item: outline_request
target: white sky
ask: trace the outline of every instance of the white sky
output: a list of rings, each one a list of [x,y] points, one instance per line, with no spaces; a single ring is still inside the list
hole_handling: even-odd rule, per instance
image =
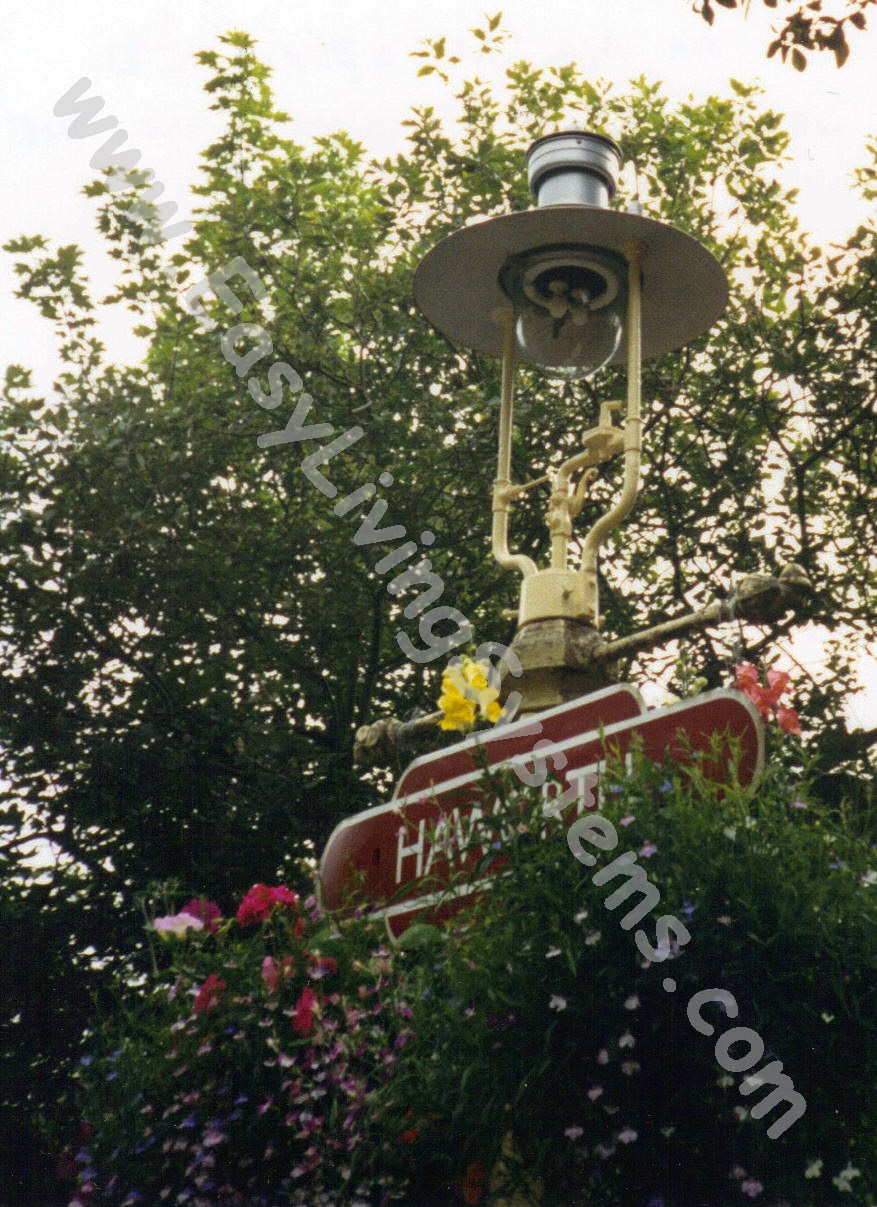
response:
[[[55,0],[3,0],[5,30],[0,51],[0,126],[4,159],[0,182],[0,243],[20,233],[38,233],[86,247],[88,268],[98,293],[112,282],[112,268],[94,231],[94,204],[80,194],[94,173],[87,163],[99,141],[67,138],[68,120],[53,117],[52,106],[76,79],[86,75],[129,137],[126,145],[143,151],[140,167],[151,167],[185,217],[201,151],[219,127],[201,88],[206,74],[192,59],[231,26],[244,29],[258,40],[258,53],[274,68],[273,85],[279,105],[294,117],[293,135],[300,140],[344,128],[378,155],[403,147],[402,121],[413,104],[443,105],[444,90],[436,81],[415,79],[419,61],[408,56],[423,38],[447,35],[450,47],[483,76],[501,71],[510,60],[525,58],[541,65],[575,61],[587,72],[623,83],[641,74],[662,82],[672,99],[728,92],[728,78],[763,82],[766,105],[786,113],[793,144],[783,180],[798,190],[802,224],[823,243],[841,239],[866,213],[849,188],[850,171],[864,160],[865,136],[877,132],[876,31],[853,36],[851,60],[838,72],[830,55],[814,54],[804,74],[765,58],[772,16],[755,0],[749,18],[719,8],[712,30],[690,10],[690,0],[553,0],[544,6],[529,0],[445,0],[441,5],[412,0],[325,0],[320,4],[270,0],[128,0],[88,0],[68,5]],[[50,330],[30,306],[11,297],[15,282],[6,254],[0,256],[0,368],[12,360],[36,369],[36,383],[47,390],[57,364]],[[502,60],[472,55],[468,30],[501,7],[511,37]],[[137,359],[138,349],[125,316],[102,327],[111,354],[122,360]],[[870,662],[868,704],[851,708],[852,723],[872,725],[877,721],[877,662]],[[816,645],[800,655],[817,659]]]

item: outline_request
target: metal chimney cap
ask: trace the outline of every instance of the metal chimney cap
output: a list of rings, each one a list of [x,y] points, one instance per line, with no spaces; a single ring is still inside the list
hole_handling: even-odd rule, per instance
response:
[[[579,188],[585,188],[580,198],[587,204],[607,204],[616,191],[618,173],[623,165],[623,155],[617,143],[606,135],[576,130],[568,130],[546,135],[533,142],[527,152],[528,182],[537,204],[546,204],[544,197],[540,202],[542,187],[550,177],[563,176],[568,182],[565,194],[576,179],[580,182]],[[568,201],[575,200],[574,195],[568,194],[561,199]],[[597,187],[592,190],[587,189],[587,180]],[[548,204],[553,203],[549,196]]]

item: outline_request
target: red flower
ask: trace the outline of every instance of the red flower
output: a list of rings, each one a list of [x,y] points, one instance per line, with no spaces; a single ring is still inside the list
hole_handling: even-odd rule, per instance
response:
[[[310,987],[305,987],[295,1006],[292,1024],[294,1030],[305,1036],[309,1035],[313,1028],[313,1017],[316,998]]]
[[[460,1189],[464,1202],[472,1207],[478,1204],[481,1199],[485,1177],[484,1167],[479,1162],[472,1162],[467,1168],[461,1184]]]
[[[204,929],[209,933],[214,933],[218,927],[218,922],[222,917],[222,913],[219,907],[214,903],[205,898],[195,898],[181,908],[180,913],[185,913],[201,921],[204,925]]]
[[[298,898],[296,894],[284,886],[269,887],[263,884],[255,884],[247,893],[241,902],[236,915],[237,922],[242,927],[264,922],[276,906],[288,906],[293,909],[298,908]]]
[[[200,987],[194,1001],[194,1009],[195,1013],[207,1012],[217,1005],[223,991],[228,988],[227,983],[215,974],[210,974]]]
[[[410,1129],[401,1133],[398,1138],[398,1143],[407,1145],[415,1142],[418,1136],[418,1129]]]

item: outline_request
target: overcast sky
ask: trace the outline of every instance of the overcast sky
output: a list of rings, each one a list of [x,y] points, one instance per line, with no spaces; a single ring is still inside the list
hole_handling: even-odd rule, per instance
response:
[[[80,192],[94,174],[87,163],[98,141],[69,139],[66,121],[52,115],[53,104],[76,80],[85,75],[129,136],[127,144],[143,151],[141,166],[150,166],[186,216],[199,154],[218,128],[201,88],[205,75],[192,58],[230,27],[243,28],[258,40],[258,53],[272,68],[277,103],[294,118],[292,133],[299,141],[344,128],[379,155],[402,147],[401,122],[413,104],[443,105],[443,89],[434,81],[416,79],[418,61],[409,55],[424,37],[447,35],[450,46],[483,75],[502,70],[510,59],[526,58],[540,65],[576,61],[585,72],[623,83],[639,75],[662,81],[671,98],[727,93],[729,77],[763,83],[765,104],[786,114],[793,145],[782,179],[798,189],[801,223],[824,243],[843,238],[866,213],[848,185],[852,168],[863,161],[866,135],[877,133],[877,33],[853,34],[851,60],[838,72],[830,55],[814,55],[804,74],[765,58],[772,15],[754,0],[749,18],[719,8],[712,30],[691,11],[690,0],[554,0],[543,6],[528,0],[448,0],[430,5],[419,0],[324,0],[305,4],[287,0],[128,0],[87,0],[69,5],[58,0],[3,0],[5,29],[0,54],[2,154],[6,157],[0,180],[0,243],[20,233],[38,233],[86,247],[88,269],[99,290],[111,284],[111,267],[94,232],[94,206]],[[11,299],[15,281],[5,253],[0,264],[0,367],[14,361],[35,369],[39,386],[48,388],[56,362],[50,331],[27,304]],[[501,7],[511,37],[502,62],[471,55],[470,28]],[[102,328],[111,353],[123,361],[138,356],[127,318],[121,316]]]

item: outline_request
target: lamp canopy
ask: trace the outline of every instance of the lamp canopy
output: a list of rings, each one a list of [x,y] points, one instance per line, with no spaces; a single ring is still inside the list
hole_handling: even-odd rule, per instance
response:
[[[414,276],[414,294],[418,307],[435,328],[461,346],[499,357],[503,351],[503,330],[498,316],[516,305],[507,289],[516,265],[532,259],[541,249],[562,255],[565,248],[574,263],[588,263],[601,256],[622,259],[632,244],[640,245],[642,260],[642,356],[654,357],[686,344],[711,326],[727,305],[728,287],[724,271],[714,256],[696,239],[670,225],[638,214],[607,209],[622,158],[616,144],[604,136],[567,131],[537,140],[528,152],[529,181],[539,204],[534,209],[479,220],[445,238],[424,256]],[[627,332],[608,363],[624,363],[627,353]]]

